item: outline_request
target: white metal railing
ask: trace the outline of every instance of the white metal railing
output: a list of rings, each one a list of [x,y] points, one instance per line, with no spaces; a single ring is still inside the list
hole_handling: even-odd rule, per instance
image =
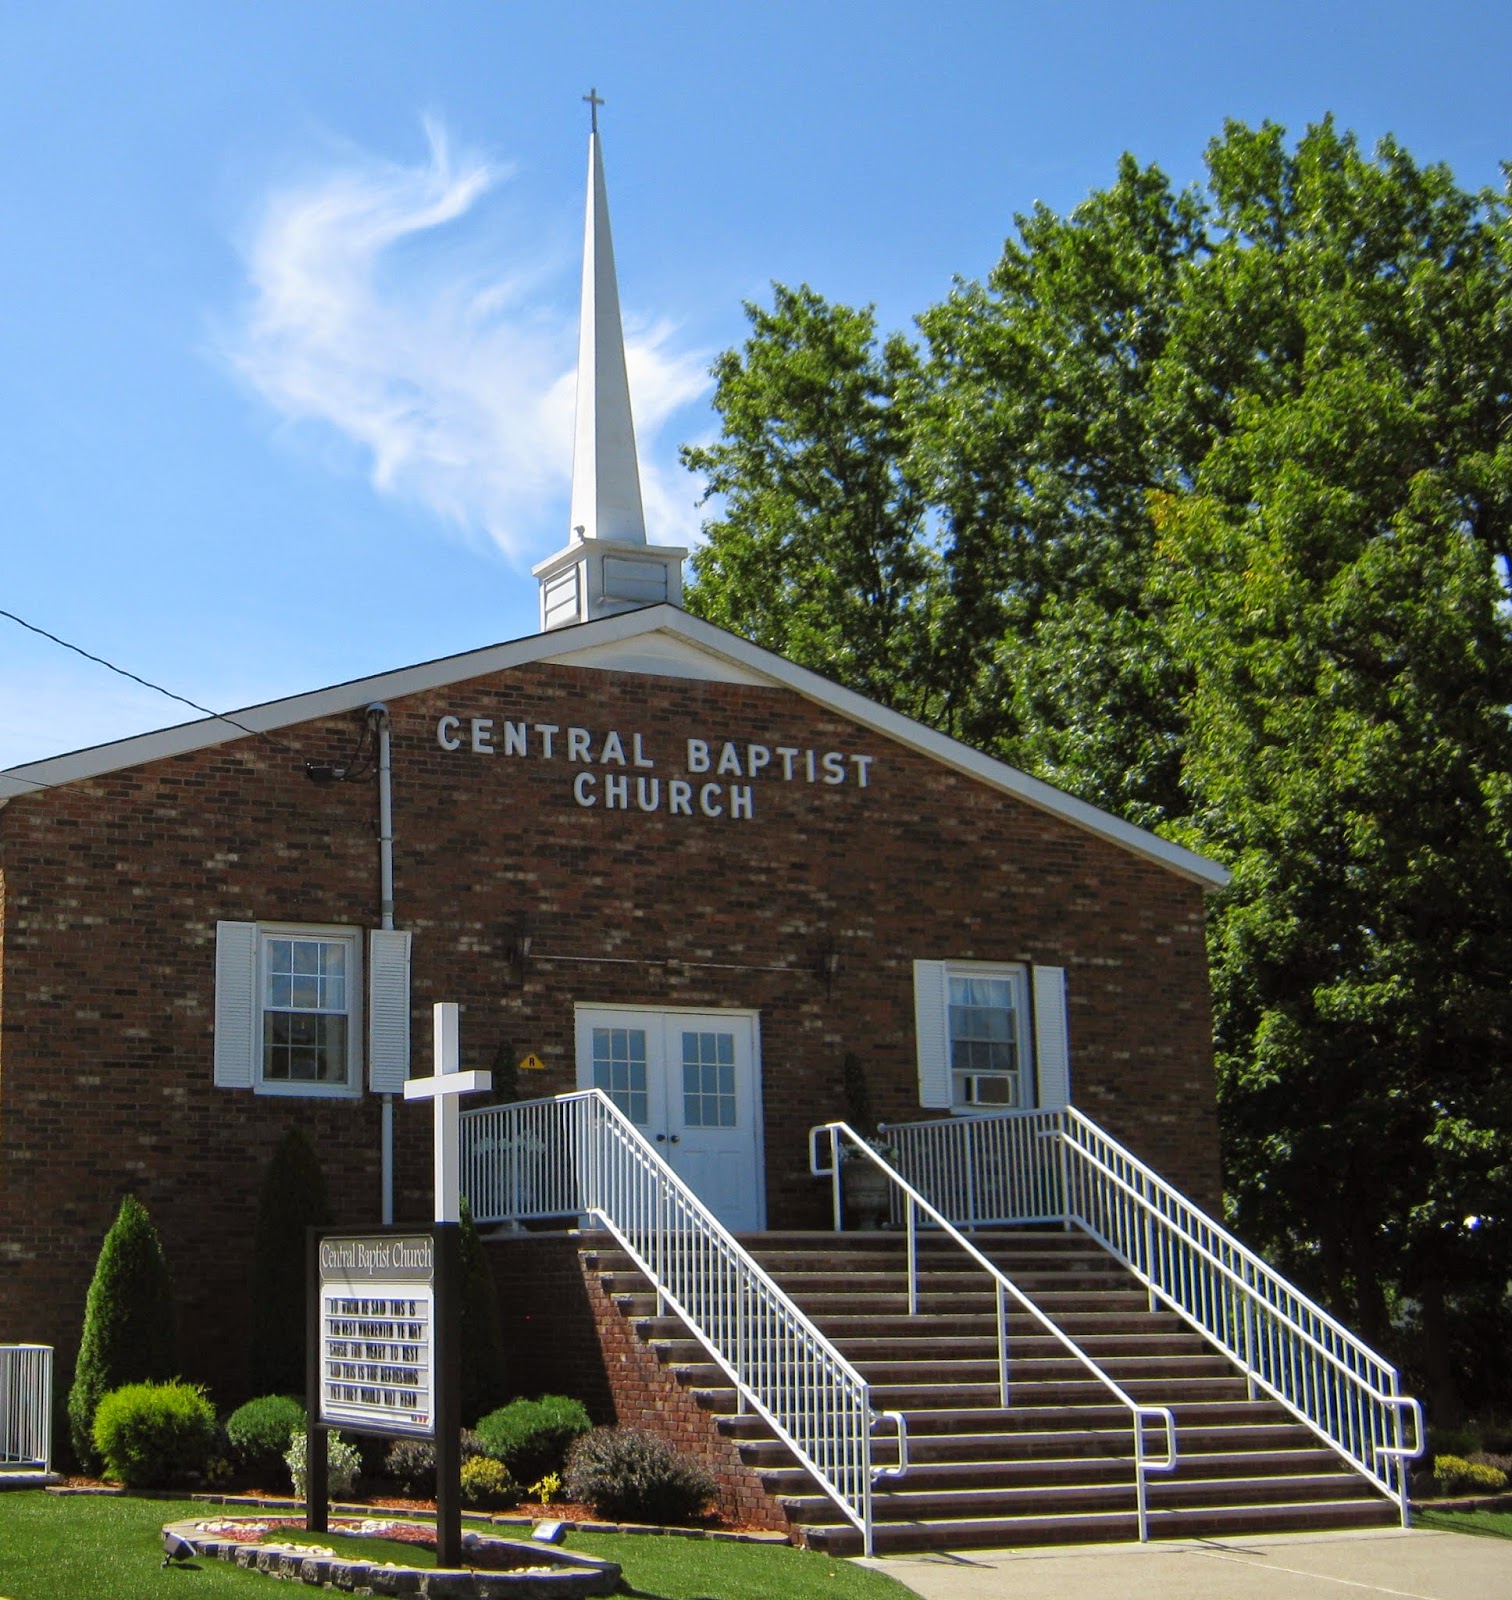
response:
[[[1008,1306],[1010,1299],[1086,1370],[1130,1414],[1133,1445],[1132,1458],[1140,1541],[1148,1541],[1148,1478],[1151,1473],[1172,1471],[1178,1462],[1174,1418],[1169,1408],[1141,1404],[1132,1397],[936,1207],[846,1123],[831,1123],[810,1128],[810,1173],[831,1179],[836,1231],[843,1223],[843,1168],[866,1160],[886,1174],[890,1185],[893,1222],[901,1221],[906,1235],[907,1305],[910,1317],[919,1312],[918,1234],[921,1221],[932,1224],[938,1235],[954,1243],[974,1266],[987,1273],[994,1287],[999,1398],[1004,1410],[1011,1406]],[[1146,1454],[1145,1431],[1155,1424],[1164,1434],[1164,1459],[1152,1459]],[[822,1165],[819,1155],[822,1142],[828,1143],[829,1166]]]
[[[897,1149],[899,1168],[964,1228],[1050,1220],[1075,1223],[1101,1242],[1143,1281],[1148,1290],[1225,1351],[1243,1370],[1252,1397],[1257,1386],[1280,1402],[1398,1504],[1404,1526],[1410,1521],[1406,1463],[1423,1452],[1423,1418],[1418,1400],[1400,1393],[1398,1374],[1391,1365],[1079,1111],[1065,1110],[1014,1112],[887,1126],[886,1137]]]
[[[23,1468],[49,1472],[51,1465],[52,1347],[39,1345],[0,1345],[0,1468]]]
[[[479,1224],[588,1215],[609,1232],[656,1287],[659,1312],[669,1309],[686,1323],[735,1387],[741,1403],[762,1416],[862,1535],[867,1555],[873,1551],[872,1492],[874,1481],[907,1471],[907,1433],[901,1413],[873,1411],[869,1385],[724,1228],[605,1094],[596,1090],[463,1112],[463,1187]],[[892,1423],[898,1438],[898,1464],[880,1469],[872,1461],[872,1432],[884,1419]]]

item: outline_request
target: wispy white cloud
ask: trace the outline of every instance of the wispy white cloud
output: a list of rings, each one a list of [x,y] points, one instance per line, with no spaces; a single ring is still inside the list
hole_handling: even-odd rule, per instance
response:
[[[537,559],[564,538],[571,462],[574,383],[576,262],[542,259],[535,238],[489,239],[490,269],[481,272],[461,235],[509,170],[477,154],[454,151],[444,127],[428,121],[426,156],[410,166],[359,153],[267,194],[245,250],[249,292],[243,314],[225,339],[226,355],[254,389],[289,423],[327,426],[362,451],[375,489],[417,505],[463,534],[487,534],[514,560]],[[706,355],[678,349],[674,327],[627,321],[627,353],[649,522],[655,538],[687,540],[698,527],[692,487],[660,433],[671,416],[708,388]]]

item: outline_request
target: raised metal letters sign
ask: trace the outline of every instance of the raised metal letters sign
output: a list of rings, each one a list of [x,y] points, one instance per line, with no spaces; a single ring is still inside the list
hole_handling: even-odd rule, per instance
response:
[[[320,1345],[320,1423],[330,1426],[343,1424],[369,1431],[431,1437],[435,1429],[435,1391],[434,1242],[430,1233],[326,1236],[319,1241]]]

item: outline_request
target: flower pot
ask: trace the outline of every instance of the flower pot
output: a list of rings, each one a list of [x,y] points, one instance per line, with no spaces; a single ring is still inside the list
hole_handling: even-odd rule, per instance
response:
[[[887,1173],[867,1158],[862,1157],[843,1162],[841,1177],[846,1227],[853,1230],[874,1231],[884,1228],[891,1217],[891,1182]]]

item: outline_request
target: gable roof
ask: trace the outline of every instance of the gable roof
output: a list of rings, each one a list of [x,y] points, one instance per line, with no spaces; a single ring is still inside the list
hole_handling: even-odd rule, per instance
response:
[[[1207,887],[1222,887],[1231,875],[1217,863],[1125,821],[674,606],[662,604],[442,658],[0,771],[0,806],[11,798],[238,740],[525,665],[550,664],[787,689],[866,728],[1051,815]]]

